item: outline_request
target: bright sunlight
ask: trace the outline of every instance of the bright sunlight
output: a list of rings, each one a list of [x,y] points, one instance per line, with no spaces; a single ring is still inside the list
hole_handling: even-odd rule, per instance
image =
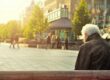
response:
[[[9,21],[10,20],[19,20],[22,16],[25,11],[26,8],[31,4],[32,0],[0,0],[0,23],[5,23]],[[44,0],[35,0],[35,3],[38,4],[42,5],[42,1]]]

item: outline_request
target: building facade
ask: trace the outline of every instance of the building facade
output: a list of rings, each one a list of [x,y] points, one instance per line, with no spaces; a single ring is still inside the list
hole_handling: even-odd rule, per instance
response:
[[[50,27],[54,30],[56,34],[60,36],[61,40],[65,40],[65,38],[68,38],[71,42],[73,38],[72,28],[72,24],[70,19],[71,19],[73,11],[74,11],[74,6],[76,6],[72,4],[76,1],[74,0],[46,0],[45,3],[45,11],[47,18],[48,16],[48,20],[50,23]]]
[[[90,11],[91,13],[91,15],[93,18],[94,16],[96,21],[95,22],[100,25],[105,26],[109,26],[110,24],[110,0],[86,0],[86,1],[88,4],[88,9],[92,11]],[[75,8],[79,2],[81,0],[46,0],[45,3],[45,9],[47,13],[48,13],[59,8],[59,7],[66,6],[67,6],[69,15],[67,16],[71,19],[72,16],[74,12]],[[102,23],[104,24],[101,24]]]
[[[89,10],[91,10],[91,15],[95,20],[95,24],[100,25],[98,26],[102,28],[106,27],[110,27],[110,0],[85,0],[87,1]]]
[[[46,0],[45,3],[45,12],[48,13],[62,7],[66,6],[68,9],[68,13],[69,13],[68,17],[71,18],[76,5],[78,1],[79,0]]]
[[[68,33],[65,35],[74,35],[68,32],[72,32],[70,30],[72,30],[72,24],[71,26],[68,24],[71,24],[71,19],[74,13],[75,9],[79,3],[81,1],[79,0],[46,0],[45,3],[45,11],[47,18],[48,16],[48,21],[50,22],[51,26],[52,28],[52,26],[55,27],[55,26],[57,27],[57,31],[60,32],[62,32],[61,34],[65,34],[63,32],[64,32]],[[89,8],[91,16],[92,20],[91,18],[91,23],[97,24],[100,28],[110,27],[110,0],[84,0],[86,1],[88,5],[88,10]],[[69,19],[70,21],[69,23],[67,19],[68,26],[67,24],[65,29],[64,26],[66,26],[61,24],[67,23],[65,21],[65,19],[63,22],[63,18]],[[63,30],[65,31],[60,30],[60,28],[68,30],[66,29],[71,29],[69,30],[67,31]],[[58,31],[59,30],[61,31]],[[71,37],[72,39],[72,36]]]

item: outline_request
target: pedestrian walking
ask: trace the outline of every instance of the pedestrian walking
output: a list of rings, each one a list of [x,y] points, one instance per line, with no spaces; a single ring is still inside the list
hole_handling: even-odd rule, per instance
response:
[[[46,37],[46,42],[47,46],[45,47],[50,48],[51,42],[51,34],[48,34],[47,39]]]
[[[15,48],[15,46],[14,35],[12,35],[10,39],[10,46],[8,47],[12,48],[11,47]]]
[[[65,49],[68,49],[68,38],[66,38],[65,41]]]
[[[16,35],[14,41],[15,39],[15,43],[18,48],[20,48],[19,45],[19,37],[20,36]]]
[[[51,39],[51,47],[52,49],[55,48],[56,39],[56,35],[54,34],[52,34]]]
[[[61,41],[59,36],[56,36],[56,47],[57,49],[61,49]]]

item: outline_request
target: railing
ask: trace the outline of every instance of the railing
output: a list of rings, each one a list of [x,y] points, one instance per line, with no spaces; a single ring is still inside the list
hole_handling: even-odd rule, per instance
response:
[[[38,72],[34,71],[36,72],[28,71],[24,71],[26,72],[20,71],[16,72],[12,71],[8,71],[8,72],[6,71],[4,72],[0,72],[0,80],[110,80],[110,71],[63,71],[65,72],[61,71],[49,71],[51,72],[45,71],[36,71]]]

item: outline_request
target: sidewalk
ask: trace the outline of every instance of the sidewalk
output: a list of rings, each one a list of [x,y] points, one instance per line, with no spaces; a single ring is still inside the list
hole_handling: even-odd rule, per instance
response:
[[[66,50],[50,49],[39,49],[35,48],[23,47],[19,48],[21,49],[15,48],[16,49],[10,48],[9,49],[9,44],[1,43],[0,48],[0,71],[73,71],[74,69],[75,62],[77,57],[77,51],[70,50]]]
[[[28,47],[28,44],[19,44],[20,47]],[[5,45],[9,46],[11,44],[9,43],[0,43],[1,45]]]

